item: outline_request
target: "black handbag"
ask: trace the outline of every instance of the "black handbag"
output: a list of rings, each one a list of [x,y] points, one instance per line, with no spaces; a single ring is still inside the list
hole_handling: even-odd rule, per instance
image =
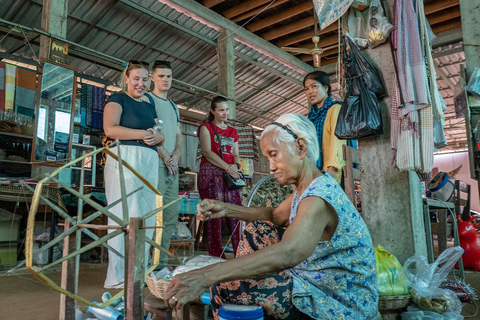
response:
[[[223,171],[223,178],[224,182],[228,188],[228,189],[233,190],[240,189],[246,186],[246,182],[243,173],[240,171],[238,171],[240,178],[236,179],[234,178],[229,174],[225,171]],[[212,123],[210,123],[211,126],[220,144],[220,138],[214,127]],[[222,161],[223,159],[223,154],[221,146],[221,144],[219,148]]]

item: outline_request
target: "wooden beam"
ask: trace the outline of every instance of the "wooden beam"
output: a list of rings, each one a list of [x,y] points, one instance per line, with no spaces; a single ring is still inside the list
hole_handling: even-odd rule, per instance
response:
[[[262,35],[263,38],[268,41],[278,38],[282,36],[290,34],[296,31],[310,27],[314,25],[314,20],[313,16],[311,17],[305,18],[297,21],[293,23],[267,32]],[[319,35],[324,34],[337,30],[337,24],[335,23],[322,30],[318,33]],[[310,37],[314,36],[314,30],[310,30]],[[306,37],[307,32],[301,34]]]
[[[456,20],[450,21],[449,22],[434,26],[432,26],[432,31],[436,34],[452,30],[456,29],[460,29],[462,26],[461,20],[457,18]]]
[[[223,2],[225,1],[223,0],[203,0],[202,3],[205,7],[210,8],[214,6]]]
[[[446,0],[440,1],[436,0],[438,1],[432,1],[428,4],[425,5],[424,9],[425,15],[431,14],[440,11],[459,5],[459,0]]]
[[[265,4],[255,9],[251,10],[236,17],[232,19],[231,20],[237,23],[238,22],[244,20],[253,16],[264,10],[268,7],[268,9],[271,9],[286,2],[291,1],[289,0],[279,0],[272,3]]]
[[[313,69],[310,65],[306,64],[285,52],[273,44],[243,28],[239,27],[236,23],[207,8],[201,4],[193,0],[157,0],[176,10],[220,32],[222,28],[227,30],[230,34],[234,34],[236,41],[240,42],[265,55],[273,59],[282,63],[291,69],[301,74],[313,71]],[[295,79],[291,76],[286,75],[291,81]],[[240,58],[240,52],[236,51],[236,56]],[[253,59],[248,59],[249,63],[254,63]],[[264,67],[269,66],[264,63],[259,63]],[[259,6],[265,2],[262,1]],[[246,59],[249,56],[244,55]]]
[[[222,13],[225,18],[230,19],[244,13],[256,8],[264,4],[271,2],[271,0],[249,0],[227,10],[223,12]]]
[[[460,7],[457,7],[449,11],[437,13],[431,15],[427,17],[428,23],[432,26],[436,24],[451,20],[460,17]]]
[[[259,20],[248,25],[247,28],[249,31],[254,32],[264,28],[275,24],[295,16],[302,13],[310,10],[314,8],[312,0],[292,7],[283,11],[278,14],[270,16],[264,19]]]
[[[306,21],[300,20],[293,23],[265,33],[262,37],[268,41],[286,35],[298,30],[312,26],[313,26],[314,22],[312,17],[310,23]],[[426,5],[424,10],[426,15],[432,14],[449,8],[454,7],[459,5],[459,0],[446,0],[442,1],[434,1]],[[299,42],[303,41],[313,36],[313,30],[303,32],[294,36],[279,40],[276,44],[278,47],[287,46]],[[337,30],[337,25],[338,24],[334,23],[318,33],[321,35],[333,31]]]

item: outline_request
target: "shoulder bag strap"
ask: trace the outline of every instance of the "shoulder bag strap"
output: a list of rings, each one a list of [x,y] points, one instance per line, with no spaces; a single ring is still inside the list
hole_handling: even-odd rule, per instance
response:
[[[151,95],[149,94],[145,94],[149,100],[150,104],[154,107],[155,107],[155,103]]]
[[[217,138],[219,141],[219,148],[222,160],[223,160],[223,154],[221,146],[221,141],[219,136],[214,127],[212,123],[210,121],[210,124],[214,132],[217,137]]]
[[[173,102],[169,99],[168,100],[170,103],[173,109],[177,119],[177,122],[181,122],[179,120],[179,116],[177,110],[177,108]]]

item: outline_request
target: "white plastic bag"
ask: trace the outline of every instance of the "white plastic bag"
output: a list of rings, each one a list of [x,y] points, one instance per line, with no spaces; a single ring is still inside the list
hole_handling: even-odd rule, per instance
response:
[[[468,82],[466,89],[469,92],[477,95],[480,96],[480,68],[476,67],[478,68],[475,68]]]
[[[176,230],[174,234],[172,236],[173,239],[190,239],[192,238],[192,234],[188,227],[187,226],[187,222],[178,222],[176,226]]]
[[[348,28],[349,32],[354,39],[357,45],[361,48],[365,48],[368,46],[368,42],[366,34],[366,26],[364,17],[361,11],[356,9],[352,8],[349,10],[348,21],[347,19],[348,24]]]
[[[380,0],[371,0],[370,6],[368,10],[367,29],[368,40],[370,47],[374,48],[375,47],[386,41],[390,33],[394,27],[388,20],[386,16],[382,6]]]
[[[189,260],[183,265],[178,267],[172,272],[172,276],[183,273],[193,270],[201,268],[214,264],[226,261],[227,260],[217,257],[204,255],[200,255],[193,258]]]
[[[406,260],[403,267],[402,272],[403,277],[406,283],[412,288],[411,292],[412,300],[419,309],[426,311],[432,311],[440,313],[449,312],[453,312],[460,315],[462,306],[460,301],[453,291],[449,290],[440,289],[439,286],[445,279],[465,250],[458,246],[446,249],[437,259],[434,263],[428,264],[427,259],[423,256],[415,255]]]

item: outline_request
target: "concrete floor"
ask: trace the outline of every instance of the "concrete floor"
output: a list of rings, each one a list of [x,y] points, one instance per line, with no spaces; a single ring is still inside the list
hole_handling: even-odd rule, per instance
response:
[[[59,293],[42,284],[28,273],[12,276],[0,276],[0,319],[17,320],[35,319],[36,320],[51,320],[58,319],[59,309]],[[106,264],[88,264],[82,263],[80,271],[79,291],[79,295],[91,301],[100,301],[102,294],[106,291],[103,287],[103,283],[106,273]],[[480,290],[480,273],[470,272],[466,272],[466,282],[472,285],[476,290]],[[465,316],[473,315],[476,307],[472,304],[465,304],[461,313]],[[60,283],[60,273],[56,272],[48,275],[57,283]],[[465,319],[480,319],[480,311],[475,317]],[[145,297],[151,294],[146,288]],[[113,295],[119,290],[109,290]],[[80,305],[81,309],[86,310],[84,306]]]

